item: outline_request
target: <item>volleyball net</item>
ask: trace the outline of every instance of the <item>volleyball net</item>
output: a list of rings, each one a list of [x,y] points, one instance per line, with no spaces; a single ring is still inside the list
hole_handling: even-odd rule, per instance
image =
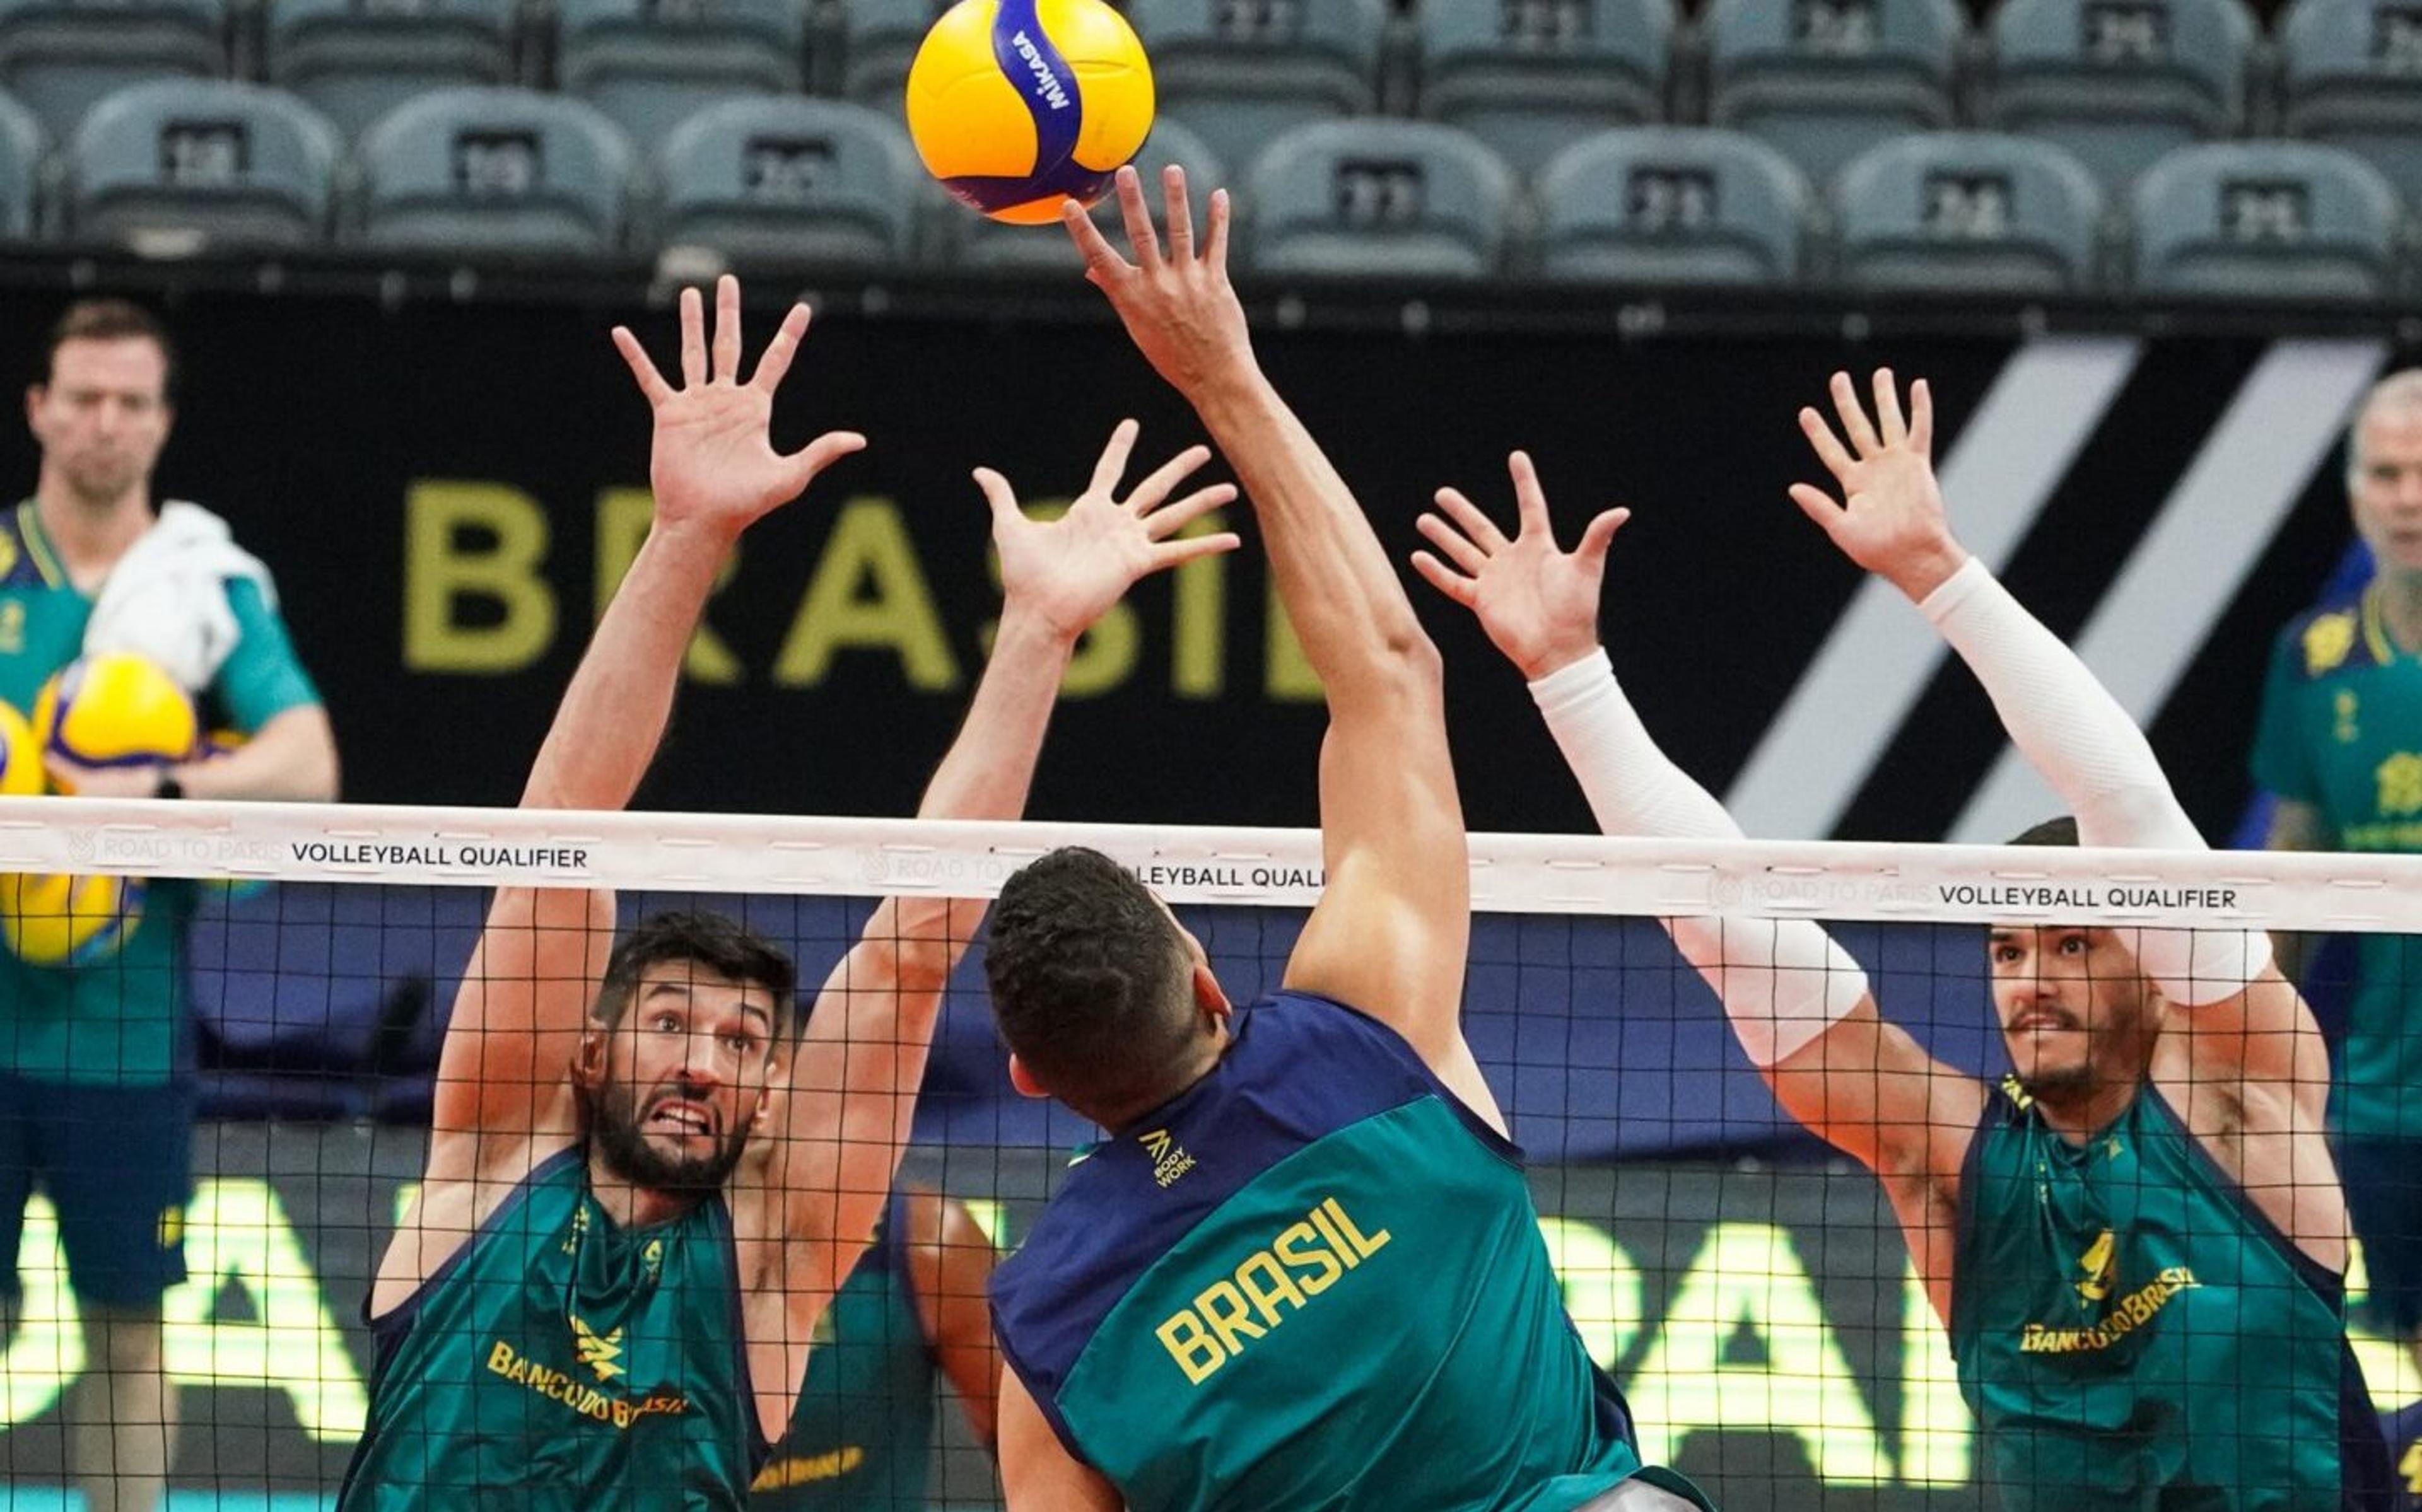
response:
[[[422,1173],[444,1029],[496,887],[613,889],[620,927],[668,908],[736,917],[793,956],[810,997],[888,898],[991,896],[1022,864],[1062,844],[1099,849],[1155,888],[1202,941],[1230,997],[1244,1004],[1273,989],[1323,881],[1318,834],[1294,831],[39,800],[0,800],[0,857],[15,1068],[79,1083],[191,1085],[200,1105],[190,1200],[160,1219],[181,1232],[189,1278],[167,1292],[165,1365],[183,1403],[170,1506],[327,1506],[368,1418],[374,1345],[360,1315],[370,1279]],[[1544,1238],[1580,1335],[1629,1397],[1644,1455],[1697,1476],[1724,1507],[1990,1507],[1984,1450],[1937,1316],[1877,1179],[1800,1130],[1736,1046],[1722,1009],[1658,923],[1678,915],[1819,919],[1865,970],[1880,1011],[1952,1069],[1996,1082],[2010,1067],[1988,989],[1987,927],[2015,925],[2270,930],[2308,940],[2307,993],[2336,1049],[2350,1002],[2422,988],[2378,980],[2403,935],[2422,935],[2422,859],[1475,835],[1465,1029],[1529,1162]],[[1012,1089],[984,1000],[980,936],[947,993],[902,1185],[953,1201],[997,1254],[1014,1249],[1093,1127]],[[992,1469],[946,1383],[948,1370],[893,1372],[887,1361],[933,1357],[933,1313],[911,1287],[832,1315],[820,1427],[779,1448],[763,1487],[810,1493],[873,1469],[881,1432],[917,1434],[900,1505],[992,1506]],[[89,1351],[55,1212],[36,1175],[17,1261],[23,1292],[0,1381],[0,1507],[71,1507],[65,1466]],[[2359,1246],[2349,1274],[2351,1338],[2383,1413],[2422,1394],[2396,1329],[2373,1303]],[[137,1065],[143,1032],[107,1021],[111,1012],[177,1018],[170,1066]],[[22,1164],[73,1162],[54,1144],[0,1152]],[[2089,1300],[2127,1328],[2129,1296]],[[181,927],[181,952],[152,948]]]

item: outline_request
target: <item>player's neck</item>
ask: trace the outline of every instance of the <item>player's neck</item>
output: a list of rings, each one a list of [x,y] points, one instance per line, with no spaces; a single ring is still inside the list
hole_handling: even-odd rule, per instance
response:
[[[628,1229],[647,1227],[674,1221],[697,1207],[700,1199],[700,1193],[689,1191],[674,1192],[638,1186],[610,1170],[593,1146],[587,1158],[589,1187],[594,1198],[620,1228]]]
[[[2142,1088],[2139,1081],[2098,1081],[2083,1087],[2036,1095],[2035,1105],[2046,1127],[2072,1146],[2082,1146],[2110,1127],[2126,1114]]]
[[[2382,618],[2391,640],[2401,652],[2408,654],[2422,652],[2422,572],[2397,572],[2383,570],[2376,577]]]
[[[88,591],[97,586],[130,548],[149,530],[155,521],[149,496],[149,479],[115,498],[94,499],[84,495],[46,471],[38,487],[35,508],[43,532],[75,586]]]

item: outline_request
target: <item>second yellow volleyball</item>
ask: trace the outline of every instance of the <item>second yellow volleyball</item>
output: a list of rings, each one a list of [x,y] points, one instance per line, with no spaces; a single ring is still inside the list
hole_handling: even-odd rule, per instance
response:
[[[105,652],[77,660],[53,678],[41,693],[33,716],[34,732],[44,753],[89,768],[148,766],[184,761],[194,755],[200,731],[194,702],[167,673],[149,660],[126,652]],[[59,783],[62,791],[73,791],[67,783]]]

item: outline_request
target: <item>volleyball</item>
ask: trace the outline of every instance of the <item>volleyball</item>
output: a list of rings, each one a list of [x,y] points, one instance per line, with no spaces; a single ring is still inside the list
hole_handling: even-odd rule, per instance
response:
[[[133,653],[108,652],[79,659],[55,675],[42,691],[32,721],[42,750],[86,767],[147,766],[187,759],[194,752],[199,732],[196,707],[181,688],[160,666]]]
[[[29,963],[50,967],[89,966],[113,957],[142,918],[147,887],[140,879],[96,875],[39,874],[0,874],[0,933],[11,953]]]
[[[1154,87],[1147,55],[1126,20],[1101,0],[961,0],[936,21],[917,53],[906,84],[907,124],[923,164],[954,197],[996,220],[1027,226],[1055,222],[1065,197],[1090,206],[1110,190],[1113,175],[1140,150],[1153,123]]]
[[[43,793],[45,787],[45,776],[39,745],[29,721],[13,707],[0,702],[0,796],[29,796]]]

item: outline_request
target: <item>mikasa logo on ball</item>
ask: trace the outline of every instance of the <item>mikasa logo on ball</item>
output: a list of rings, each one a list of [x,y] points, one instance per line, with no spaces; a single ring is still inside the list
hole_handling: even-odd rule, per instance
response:
[[[1025,30],[1021,29],[1013,34],[1012,43],[1032,72],[1042,95],[1054,111],[1066,109],[1070,102],[1067,93],[1049,65]]]

